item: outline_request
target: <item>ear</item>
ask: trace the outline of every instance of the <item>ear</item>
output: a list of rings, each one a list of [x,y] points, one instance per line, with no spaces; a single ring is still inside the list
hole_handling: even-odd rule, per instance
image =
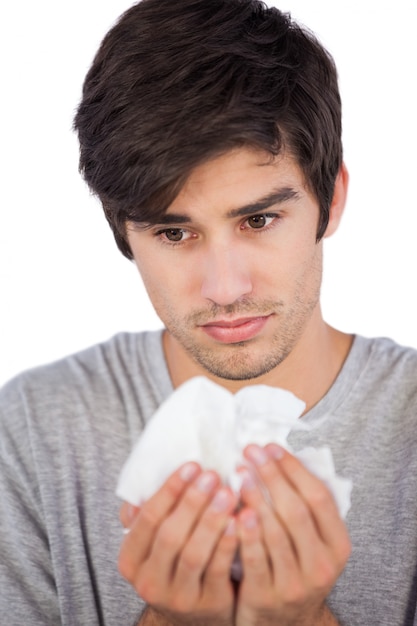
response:
[[[333,197],[329,212],[329,221],[323,237],[330,237],[337,229],[341,220],[346,202],[348,189],[349,175],[345,164],[343,163],[336,178]]]

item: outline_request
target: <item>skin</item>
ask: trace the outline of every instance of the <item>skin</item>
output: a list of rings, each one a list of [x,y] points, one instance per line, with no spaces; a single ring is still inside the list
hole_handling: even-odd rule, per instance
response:
[[[316,241],[319,207],[294,159],[284,154],[271,161],[270,156],[244,147],[197,166],[167,212],[167,224],[127,224],[127,235],[136,263],[154,307],[165,325],[164,350],[174,387],[196,375],[205,375],[233,392],[248,384],[265,384],[287,388],[312,406],[329,390],[350,349],[352,338],[329,327],[322,318],[319,301],[322,270],[323,243]],[[329,491],[293,457],[272,444],[264,448],[249,446],[244,452],[252,472],[245,471],[238,512],[236,496],[220,484],[219,477],[192,464],[180,468],[140,510],[123,505],[121,519],[130,530],[123,543],[118,566],[121,572],[150,606],[140,624],[219,624],[244,626],[337,624],[324,602],[347,560],[350,548],[348,534]],[[348,176],[344,166],[337,177],[326,237],[334,233],[340,221],[346,198]],[[245,575],[238,586],[230,582],[230,567],[238,545]],[[268,491],[268,502],[259,487],[260,481]]]

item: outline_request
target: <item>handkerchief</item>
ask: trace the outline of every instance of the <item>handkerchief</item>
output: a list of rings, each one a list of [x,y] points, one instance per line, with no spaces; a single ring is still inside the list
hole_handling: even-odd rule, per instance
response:
[[[118,496],[136,506],[146,500],[158,490],[170,474],[186,461],[196,461],[205,469],[211,469],[218,472],[223,482],[231,486],[235,491],[239,491],[239,478],[235,468],[246,463],[241,453],[247,444],[254,443],[262,446],[274,442],[292,452],[287,440],[288,435],[292,429],[309,429],[299,418],[305,409],[305,403],[289,391],[264,385],[246,386],[234,394],[204,377],[196,377],[181,385],[160,407],[148,423],[122,469],[116,491]],[[350,506],[351,481],[336,475],[331,450],[326,446],[319,448],[305,448],[295,454],[313,474],[317,475],[329,488],[335,499],[342,517],[346,515]]]

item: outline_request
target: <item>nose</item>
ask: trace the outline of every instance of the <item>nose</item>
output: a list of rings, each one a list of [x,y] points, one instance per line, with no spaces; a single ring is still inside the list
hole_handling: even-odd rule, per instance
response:
[[[208,251],[206,256],[202,263],[203,275],[201,289],[201,295],[205,298],[221,306],[225,306],[230,305],[244,296],[250,294],[253,288],[248,266],[242,251],[233,250],[231,246],[223,246],[222,248],[218,248]]]

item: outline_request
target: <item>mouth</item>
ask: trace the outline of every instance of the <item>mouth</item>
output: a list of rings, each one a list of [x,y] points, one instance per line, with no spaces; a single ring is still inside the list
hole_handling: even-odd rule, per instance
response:
[[[263,329],[272,315],[260,316],[240,318],[229,320],[230,319],[212,321],[200,326],[203,332],[204,332],[213,339],[221,343],[238,343],[255,338]]]

